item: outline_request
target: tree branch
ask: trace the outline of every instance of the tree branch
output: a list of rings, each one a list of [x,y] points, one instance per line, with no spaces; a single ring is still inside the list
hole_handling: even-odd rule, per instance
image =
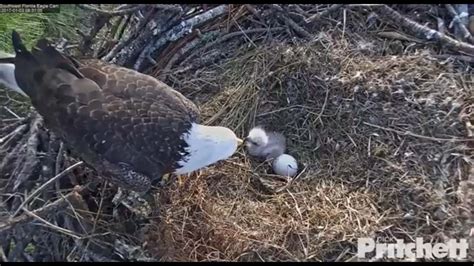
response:
[[[80,194],[87,189],[85,186],[76,186],[73,191],[69,193],[65,196],[43,207],[33,211],[31,213],[35,214],[36,216],[43,217],[47,214],[52,212],[57,209],[65,207],[72,198],[78,196],[74,193],[78,193]],[[5,221],[0,222],[0,234],[18,225],[26,223],[34,219],[31,215],[25,213],[17,217],[9,219]]]
[[[132,40],[136,38],[137,33],[140,33],[145,27],[148,23],[151,16],[155,13],[154,10],[153,10],[148,13],[147,17],[141,20],[133,32],[126,39],[122,40],[113,48],[111,50],[107,55],[102,58],[102,60],[107,61],[109,61],[117,55],[117,53],[130,43]]]
[[[160,49],[164,45],[168,42],[172,42],[177,40],[192,31],[193,27],[215,18],[223,14],[228,11],[228,5],[220,5],[201,14],[193,17],[187,20],[183,21],[178,25],[167,31],[162,38],[159,39],[154,42],[150,42],[140,54],[134,66],[134,70],[141,70],[144,64],[144,60],[150,56],[153,52]]]
[[[65,175],[77,167],[83,164],[83,162],[81,161],[69,167],[54,177],[52,178],[42,185],[32,193],[25,199],[17,210],[12,216],[15,216],[29,200],[35,196],[51,183]]]
[[[467,28],[466,29],[466,25],[462,23],[461,18],[461,14],[458,14],[454,7],[450,4],[447,4],[445,5],[450,14],[453,16],[453,22],[458,28],[461,33],[463,38],[468,40],[470,43],[474,43],[474,39]]]
[[[206,44],[204,47],[199,49],[199,51],[205,51],[214,46],[221,43],[226,41],[234,37],[236,37],[245,34],[259,33],[263,32],[274,31],[280,31],[286,29],[283,27],[277,27],[273,28],[259,28],[241,31],[237,31],[235,32],[229,33],[210,43]],[[180,64],[184,64],[197,55],[197,52],[195,52],[182,61]],[[171,67],[167,68],[170,69]]]
[[[290,27],[299,35],[307,39],[311,39],[312,35],[300,26],[292,19],[289,17],[285,15],[285,10],[278,5],[277,4],[274,4],[270,5],[271,8],[278,12],[278,17],[282,20]]]
[[[323,17],[324,16],[328,15],[333,12],[337,10],[341,7],[345,5],[341,4],[334,4],[323,11],[315,14],[305,20],[305,21],[307,24],[311,24],[317,21]]]
[[[435,40],[444,44],[449,47],[457,49],[470,54],[474,56],[474,46],[464,42],[460,42],[448,36],[444,35],[439,32],[428,27],[420,24],[410,19],[403,16],[398,12],[391,8],[386,5],[375,5],[373,6],[380,14],[382,19],[384,16],[389,18],[399,25],[403,26],[410,30],[414,33],[428,40]]]
[[[144,4],[140,4],[136,6],[127,8],[123,8],[119,10],[112,10],[110,11],[101,9],[91,5],[87,4],[78,4],[79,7],[86,10],[92,11],[104,16],[111,17],[116,16],[120,16],[136,12],[138,10],[143,8],[148,6]]]

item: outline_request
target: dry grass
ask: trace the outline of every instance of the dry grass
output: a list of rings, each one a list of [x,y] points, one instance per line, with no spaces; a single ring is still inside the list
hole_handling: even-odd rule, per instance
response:
[[[472,74],[458,69],[449,61],[443,62],[430,58],[428,49],[417,46],[406,47],[399,41],[390,42],[374,38],[372,34],[358,35],[350,32],[361,32],[348,23],[345,34],[335,30],[321,31],[315,40],[307,44],[299,45],[284,43],[239,50],[234,57],[221,64],[198,69],[193,77],[183,75],[169,78],[178,84],[168,83],[181,90],[201,107],[204,121],[209,124],[227,126],[243,136],[256,124],[284,133],[288,139],[288,152],[299,160],[302,170],[297,179],[290,182],[271,176],[268,165],[247,157],[243,149],[233,158],[186,177],[159,192],[159,213],[146,228],[123,208],[116,212],[124,215],[116,219],[111,206],[112,191],[104,190],[106,195],[93,195],[89,198],[101,207],[91,208],[97,219],[97,227],[114,241],[127,232],[126,237],[138,246],[145,246],[154,259],[178,261],[230,260],[235,261],[337,261],[355,260],[356,242],[358,237],[378,237],[387,240],[401,238],[411,242],[416,237],[423,237],[425,241],[444,242],[446,238],[466,237],[465,215],[462,211],[463,197],[460,193],[460,182],[468,179],[473,147],[462,141],[467,135],[464,124],[472,115],[474,103]],[[23,116],[29,106],[2,93],[0,100]],[[0,118],[12,118],[10,113],[1,108]]]
[[[354,259],[357,237],[401,238],[412,242],[416,236],[435,242],[464,236],[463,218],[459,211],[460,197],[458,191],[459,180],[466,179],[469,148],[460,139],[466,138],[464,126],[459,116],[463,109],[473,103],[473,81],[471,76],[461,73],[450,64],[432,60],[425,50],[392,55],[385,51],[365,48],[384,46],[375,39],[372,44],[362,43],[355,38],[343,38],[339,35],[321,33],[318,39],[306,45],[281,45],[257,48],[230,60],[223,65],[200,70],[200,82],[189,82],[184,92],[206,91],[211,97],[194,99],[201,103],[205,122],[231,127],[242,137],[253,126],[259,124],[284,133],[289,139],[289,150],[306,168],[299,178],[290,185],[267,174],[268,166],[247,157],[243,150],[232,159],[181,180],[162,192],[162,212],[147,237],[149,251],[165,260],[190,261],[220,260],[263,261],[317,261]]]

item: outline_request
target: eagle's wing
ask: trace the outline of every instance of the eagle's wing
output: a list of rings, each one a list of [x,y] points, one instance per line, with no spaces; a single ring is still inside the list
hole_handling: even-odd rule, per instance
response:
[[[101,172],[116,175],[131,173],[131,178],[139,178],[142,184],[142,177],[129,169],[150,177],[160,177],[174,168],[173,162],[185,154],[185,141],[178,138],[169,138],[184,134],[178,130],[188,128],[198,114],[196,107],[180,94],[153,78],[127,69],[114,66],[85,65],[77,67],[68,59],[43,40],[38,42],[37,47],[31,54],[25,49],[17,49],[15,74],[21,87],[25,86],[34,106],[44,118],[46,123],[90,165]],[[121,176],[118,181],[133,182]],[[118,164],[125,167],[117,168]]]
[[[176,164],[170,166],[170,163],[179,161],[183,155],[187,155],[184,141],[174,138],[183,135],[191,126],[191,122],[199,123],[199,111],[195,104],[181,94],[155,78],[126,68],[111,64],[107,64],[98,60],[90,59],[81,61],[78,66],[80,73],[97,84],[101,88],[105,107],[112,116],[123,123],[118,130],[122,132],[127,141],[134,144],[139,149],[140,153],[149,154],[150,158],[156,158],[159,162],[166,158],[165,166],[176,168],[180,166]],[[165,169],[166,173],[172,169]]]
[[[141,73],[137,71],[111,64],[95,59],[81,60],[77,66],[80,72],[86,77],[96,82],[104,91],[104,93],[120,98],[147,98],[151,97],[155,102],[163,104],[165,108],[183,116],[187,116],[194,121],[199,122],[199,110],[195,104],[180,93],[154,77]]]

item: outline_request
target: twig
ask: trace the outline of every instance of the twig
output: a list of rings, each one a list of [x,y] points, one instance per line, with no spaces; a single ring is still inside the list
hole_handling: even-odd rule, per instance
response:
[[[280,188],[275,190],[276,193],[278,193],[289,188],[289,187],[305,173],[307,169],[307,165],[305,165],[305,166],[296,177],[290,179],[287,183],[287,184]]]
[[[457,12],[451,4],[446,4],[445,6],[449,12],[453,17],[452,23],[456,23],[454,24],[457,25],[459,30],[460,30],[463,38],[467,39],[470,43],[474,43],[474,39],[467,28],[466,29],[466,25],[461,22],[461,14],[458,14]],[[468,15],[466,14],[465,14],[466,16]]]
[[[111,11],[101,9],[91,5],[87,4],[78,4],[79,7],[86,10],[93,11],[101,15],[109,17],[116,16],[120,16],[136,12],[138,10],[143,8],[148,6],[144,4],[140,4],[134,7],[126,8],[118,10],[109,10]]]
[[[216,40],[215,41],[210,43],[199,49],[199,51],[203,52],[216,45],[226,41],[234,37],[240,36],[240,35],[244,34],[248,34],[264,32],[269,31],[279,31],[284,30],[284,27],[275,27],[273,28],[268,28],[270,29],[264,28],[260,28],[241,31],[237,31],[235,32],[229,33]],[[179,64],[184,64],[194,57],[198,54],[197,50],[196,52],[192,54],[185,59]]]
[[[14,239],[15,244],[14,247],[9,249],[8,259],[11,261],[18,261],[23,254],[26,247],[31,240],[33,235],[29,234],[31,230],[32,229],[28,228],[23,227],[18,229],[20,230],[16,230],[15,235],[11,238]]]
[[[261,117],[277,113],[282,111],[289,110],[295,108],[308,109],[312,109],[311,107],[303,105],[294,105],[290,106],[284,107],[278,109],[267,112],[261,113],[260,113],[255,117]]]
[[[8,260],[6,256],[2,247],[0,245],[0,257],[3,263],[4,262],[8,262]]]
[[[168,10],[172,10],[178,12],[182,11],[183,10],[181,6],[177,5],[163,4],[153,4],[152,7],[158,9]]]
[[[191,33],[178,40],[171,45],[167,46],[164,50],[160,51],[160,55],[158,61],[151,67],[158,70],[157,72],[166,72],[168,66],[172,60],[176,60],[182,55],[188,51],[191,50],[199,44],[203,42],[204,36],[199,29],[196,29]],[[212,35],[212,31],[205,34],[209,34]]]
[[[35,261],[32,256],[25,251],[24,251],[22,255],[26,260],[28,262],[35,262]]]
[[[420,24],[410,19],[403,16],[398,12],[391,8],[386,5],[376,5],[374,6],[380,13],[381,18],[385,17],[389,18],[399,25],[403,26],[409,29],[418,35],[429,40],[433,39],[442,43],[450,47],[455,48],[474,55],[474,46],[464,42],[460,42],[448,36],[444,35],[439,32],[428,27]]]
[[[139,34],[145,27],[148,23],[151,20],[149,20],[154,13],[155,15],[155,10],[151,10],[144,19],[140,20],[139,24],[138,24],[133,32],[124,40],[122,40],[114,47],[111,50],[107,55],[102,58],[102,60],[106,61],[110,61],[115,55],[132,41],[136,38],[137,33]]]
[[[222,15],[228,10],[229,6],[227,5],[220,5],[201,14],[193,17],[187,20],[183,21],[178,25],[167,31],[162,37],[154,42],[150,42],[140,54],[137,61],[133,67],[136,70],[141,70],[144,64],[144,60],[150,56],[153,52],[159,49],[168,42],[172,42],[177,40],[182,37],[186,34],[191,32],[193,27]]]
[[[431,56],[438,59],[442,59],[443,60],[452,58],[453,59],[470,63],[474,63],[474,58],[470,56],[462,55],[441,54],[438,55],[436,54],[431,55]]]
[[[15,164],[15,168],[11,174],[6,186],[4,186],[8,189],[17,190],[34,172],[40,164],[38,157],[38,152],[37,148],[40,141],[40,134],[42,123],[42,118],[36,115],[36,116],[30,123],[29,130],[22,143],[13,149],[17,152],[20,152],[21,156],[20,164]],[[5,160],[1,164],[1,170],[4,166]],[[17,156],[15,153],[15,157]]]
[[[20,119],[14,118],[4,118],[6,119],[2,119],[0,120],[2,123],[6,123],[15,122],[20,123],[26,119],[24,118]],[[4,128],[0,128],[0,132],[5,132],[5,126]],[[13,126],[12,125],[16,123],[11,123],[13,124],[9,124],[7,127],[12,126],[12,127],[13,128],[17,126]]]
[[[162,14],[159,16],[155,16],[155,20],[159,20],[159,24],[157,26],[153,19],[148,22],[140,32],[140,34],[131,40],[132,40],[129,44],[125,45],[114,57],[109,60],[109,62],[119,65],[129,64],[131,59],[137,58],[139,54],[143,51],[144,47],[151,42],[152,39],[155,34],[161,34],[163,30],[162,28],[166,26],[169,22],[164,19],[169,19],[169,15]]]
[[[437,27],[439,32],[443,35],[446,33],[446,28],[444,20],[439,17],[436,17],[437,23]]]
[[[197,37],[199,38],[194,38],[194,40],[186,42],[184,46],[175,53],[172,57],[167,63],[165,67],[163,68],[162,72],[165,73],[169,72],[169,71],[176,62],[184,55],[188,53],[192,50],[196,48],[196,46],[197,46],[203,42],[202,38]],[[192,56],[196,53],[194,53],[190,55]],[[186,60],[190,57],[187,57],[187,58],[183,60]]]
[[[16,167],[18,163],[18,154],[23,154],[24,151],[21,149],[25,146],[17,144],[19,143],[17,142],[22,141],[23,134],[27,131],[27,125],[21,125],[18,129],[22,129],[10,137],[0,146],[0,154],[3,158],[0,162],[0,177],[8,173],[12,173],[13,172],[17,173]],[[7,182],[7,186],[12,186],[12,178],[11,176]],[[10,148],[13,147],[13,149]]]
[[[386,32],[378,32],[377,35],[381,36],[381,37],[393,39],[408,41],[419,43],[426,43],[426,41],[418,39],[418,38],[408,36],[397,32],[388,31]]]
[[[80,239],[81,237],[76,235],[74,232],[64,228],[62,228],[53,224],[52,224],[39,216],[23,207],[22,208],[22,209],[25,213],[28,216],[34,219],[41,221],[45,226],[62,233],[77,239]]]
[[[474,138],[470,139],[469,138],[465,139],[454,137],[449,139],[445,138],[440,138],[432,137],[421,135],[408,131],[402,131],[394,129],[382,127],[382,126],[375,125],[367,122],[362,122],[366,125],[376,128],[396,133],[400,135],[416,137],[419,138],[434,141],[441,142],[445,141],[450,142],[459,142],[474,141]]]
[[[82,39],[78,48],[80,52],[84,55],[86,55],[91,49],[92,43],[93,45],[93,40],[95,37],[105,25],[109,22],[110,18],[110,16],[105,16],[100,13],[96,13],[98,14],[95,14],[94,23],[93,27],[90,29],[88,34],[85,33],[79,30],[76,30],[77,33],[82,36]]]
[[[256,48],[257,48],[256,44],[253,41],[245,32],[242,28],[238,22],[235,17],[232,17],[233,24],[237,26],[244,36],[246,40]]]
[[[83,198],[79,194],[75,194],[68,202],[72,215],[67,215],[70,217],[74,216],[80,227],[80,230],[74,226],[69,226],[69,228],[73,230],[82,234],[90,235],[91,233],[92,224],[91,219],[92,221],[92,215],[88,207]],[[62,193],[60,197],[63,197]]]
[[[355,7],[380,7],[384,5],[385,4],[347,4],[346,6],[350,8]]]
[[[35,196],[51,183],[65,175],[77,167],[83,164],[83,162],[81,161],[69,167],[63,171],[59,174],[49,180],[37,189],[32,193],[24,200],[20,206],[14,213],[12,216],[12,217],[16,216],[16,215],[31,198]]]
[[[193,27],[215,18],[223,14],[228,11],[229,5],[220,5],[201,14],[193,17],[187,20],[183,21],[178,25],[172,28],[163,35],[164,36],[153,42],[150,42],[140,54],[134,66],[134,70],[141,70],[144,64],[144,60],[150,56],[153,52],[159,49],[168,42],[172,42],[177,40],[182,37],[186,34],[191,32]]]
[[[306,19],[305,21],[307,24],[311,24],[319,20],[323,17],[326,16],[344,6],[343,4],[335,4],[329,7],[325,10],[323,12],[317,13]]]
[[[120,16],[112,26],[110,29],[109,35],[108,39],[117,40],[119,40],[116,38],[119,30],[124,23],[124,22],[128,20],[132,15],[128,15],[124,16]]]
[[[261,23],[265,23],[265,20],[255,8],[250,4],[246,4],[244,5],[248,11],[252,13],[256,18],[257,16],[257,19],[259,19]]]
[[[63,162],[63,155],[64,145],[62,141],[61,140],[60,145],[57,154],[56,158],[55,167],[55,174],[56,176],[60,174],[59,171],[61,166]]]
[[[325,110],[328,99],[329,94],[329,90],[327,86],[325,86],[326,92],[324,101],[320,111],[317,117],[314,121],[320,120]],[[317,86],[312,82],[310,83],[316,88]],[[321,119],[321,124],[323,123]]]
[[[36,210],[32,211],[31,212],[38,216],[44,216],[48,213],[52,212],[52,211],[65,206],[70,199],[70,198],[75,197],[74,193],[82,193],[87,187],[76,186],[73,191],[69,193],[64,197],[57,200],[56,201]],[[20,216],[3,221],[0,222],[0,234],[10,229],[15,226],[31,221],[34,218],[25,214],[20,215]]]
[[[61,166],[63,163],[63,155],[64,145],[62,141],[60,141],[59,146],[59,148],[56,155],[55,165],[54,168],[55,170],[54,174],[57,175],[60,173]],[[58,178],[55,182],[57,193],[60,193],[60,183]]]
[[[469,15],[470,17],[469,10],[469,5],[467,4],[454,4],[454,6],[459,16],[461,23],[467,27],[469,24]]]
[[[9,107],[4,106],[4,109],[8,112],[14,116],[18,119],[22,119],[23,118],[19,116],[14,112],[8,108]]]
[[[133,16],[132,15],[128,15],[124,21],[119,25],[119,27],[116,32],[114,36],[114,39],[121,40],[122,36],[124,35],[125,31],[131,20]]]
[[[310,39],[312,38],[312,35],[296,23],[295,21],[284,14],[285,12],[283,8],[276,4],[274,4],[270,5],[271,8],[278,12],[278,17],[282,20],[296,32],[296,33],[305,38]]]
[[[16,135],[21,132],[23,132],[27,127],[27,125],[21,125],[16,128],[16,129],[4,136],[5,137],[0,138],[0,144],[2,144],[12,137]]]

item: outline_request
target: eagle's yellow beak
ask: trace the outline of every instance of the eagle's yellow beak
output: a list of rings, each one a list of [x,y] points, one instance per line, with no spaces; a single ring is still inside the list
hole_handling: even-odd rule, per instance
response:
[[[243,144],[244,141],[242,139],[238,138],[237,137],[237,142],[239,146]]]

